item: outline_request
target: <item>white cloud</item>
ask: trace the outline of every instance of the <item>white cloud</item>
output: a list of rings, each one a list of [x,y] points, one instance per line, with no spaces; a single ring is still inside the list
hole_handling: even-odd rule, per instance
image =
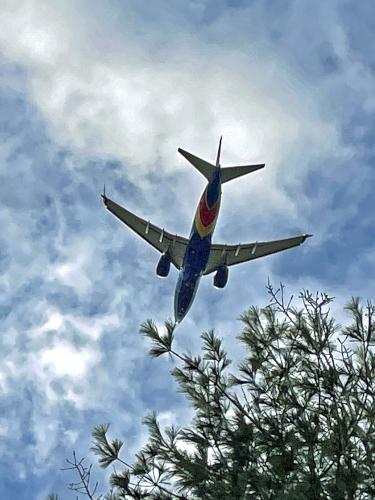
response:
[[[62,327],[64,319],[63,315],[62,315],[56,310],[54,310],[49,313],[49,317],[45,323],[35,330],[39,333],[42,334],[51,330],[55,331],[60,329]]]
[[[65,334],[77,331],[80,337],[93,342],[98,341],[103,334],[108,329],[118,327],[120,324],[120,319],[118,315],[114,313],[108,314],[101,316],[87,317],[74,314],[61,313],[56,307],[46,307],[44,315],[46,318],[45,322],[40,326],[36,326],[33,330],[33,336],[46,334],[49,332],[56,332],[61,339]]]
[[[143,175],[154,170],[157,164],[165,173],[185,169],[184,160],[176,156],[176,148],[181,145],[204,157],[213,159],[219,135],[224,134],[223,160],[230,163],[267,161],[267,169],[261,174],[254,174],[248,182],[234,184],[230,187],[234,205],[245,206],[244,198],[251,195],[253,213],[283,209],[296,210],[294,200],[286,195],[278,179],[282,175],[286,183],[300,181],[306,173],[306,153],[319,149],[321,156],[336,147],[338,139],[334,125],[324,115],[320,95],[299,78],[282,58],[253,46],[250,54],[222,42],[220,48],[193,37],[187,39],[170,32],[176,42],[154,54],[131,32],[121,51],[111,55],[98,51],[95,42],[91,55],[82,41],[85,37],[92,41],[94,25],[78,21],[79,9],[72,21],[71,3],[40,8],[38,1],[5,9],[1,43],[4,53],[28,69],[32,97],[53,131],[56,140],[86,157],[115,158],[125,163],[127,177],[141,185]],[[96,36],[109,36],[104,26]],[[72,268],[63,268],[60,272],[73,272]],[[150,36],[156,35],[151,29]]]
[[[51,264],[48,273],[49,279],[53,280],[55,279],[65,285],[74,288],[78,293],[83,294],[89,292],[93,284],[91,277],[88,275],[90,262],[90,256],[84,253],[84,249],[82,247],[77,250],[82,253],[74,253],[74,248],[70,247],[68,248],[72,252],[70,260],[64,260],[59,263],[55,263]]]
[[[39,361],[42,367],[52,371],[57,376],[61,376],[68,375],[73,378],[78,377],[82,377],[87,374],[88,370],[99,361],[98,353],[90,349],[77,349],[65,343],[57,343],[52,348],[48,348],[41,351]]]

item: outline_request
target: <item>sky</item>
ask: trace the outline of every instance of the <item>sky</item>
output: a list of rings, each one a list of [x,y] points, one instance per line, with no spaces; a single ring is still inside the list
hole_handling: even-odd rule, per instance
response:
[[[178,146],[214,162],[219,138],[223,134],[222,165],[266,162],[266,169],[223,186],[222,206],[213,242],[234,244],[282,238],[307,233],[315,235],[300,247],[229,269],[229,283],[222,291],[212,287],[212,276],[203,278],[194,305],[176,332],[175,349],[198,353],[201,332],[214,328],[235,362],[243,354],[235,338],[242,331],[238,318],[250,305],[268,305],[267,280],[276,285],[281,281],[294,296],[306,288],[336,297],[332,310],[343,324],[347,319],[343,308],[351,296],[374,299],[375,242],[373,224],[375,73],[375,6],[373,1],[235,0],[72,1],[0,0],[0,319],[0,499],[41,500],[50,492],[60,493],[63,499],[73,498],[65,486],[76,478],[60,471],[73,449],[95,462],[89,450],[92,427],[110,421],[112,435],[125,440],[124,456],[129,462],[148,437],[141,418],[155,409],[163,424],[188,425],[192,412],[169,374],[174,363],[164,358],[153,360],[147,355],[149,344],[137,333],[142,322],[151,317],[160,328],[173,314],[173,294],[178,272],[174,269],[164,281],[155,276],[158,254],[105,210],[100,198],[104,182],[110,198],[168,231],[187,237],[205,179],[177,153]],[[98,468],[95,473],[103,489],[105,476]]]

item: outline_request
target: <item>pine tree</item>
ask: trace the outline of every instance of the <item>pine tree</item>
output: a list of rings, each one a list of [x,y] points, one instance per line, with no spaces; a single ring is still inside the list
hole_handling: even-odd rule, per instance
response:
[[[219,338],[212,331],[202,334],[202,350],[199,356],[178,353],[173,347],[174,325],[170,321],[165,323],[165,332],[161,333],[152,321],[146,321],[139,331],[151,340],[150,354],[154,357],[168,355],[176,361],[172,374],[194,408],[195,416],[190,425],[183,428],[169,427],[162,429],[155,413],[143,419],[149,430],[149,442],[137,454],[133,464],[125,462],[121,456],[122,441],[108,439],[109,425],[97,426],[93,433],[93,450],[99,457],[99,463],[103,468],[115,463],[117,468],[111,477],[111,492],[104,497],[86,490],[88,498],[113,500],[128,499],[290,499],[370,499],[375,497],[375,356],[372,349],[375,327],[375,309],[369,302],[365,308],[356,297],[346,307],[352,318],[350,326],[341,328],[330,315],[329,305],[333,299],[324,294],[313,295],[305,290],[300,296],[301,305],[299,309],[285,299],[283,285],[277,291],[268,285],[271,303],[263,309],[252,307],[241,316],[243,328],[238,338],[247,354],[236,370],[229,371],[230,362]],[[85,478],[81,470],[80,483],[73,484],[76,491],[85,491]],[[70,465],[77,470],[77,460]]]

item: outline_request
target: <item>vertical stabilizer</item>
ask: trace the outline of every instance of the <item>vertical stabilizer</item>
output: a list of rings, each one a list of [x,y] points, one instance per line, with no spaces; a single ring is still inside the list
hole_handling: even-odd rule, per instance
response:
[[[220,138],[218,150],[216,162],[216,168],[220,167],[220,161],[221,149],[222,139],[222,135]]]

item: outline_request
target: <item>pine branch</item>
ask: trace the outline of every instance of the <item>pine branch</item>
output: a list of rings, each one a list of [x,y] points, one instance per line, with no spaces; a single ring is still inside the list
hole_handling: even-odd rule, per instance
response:
[[[149,319],[141,325],[140,329],[140,333],[150,339],[152,343],[152,346],[149,352],[152,357],[158,357],[162,355],[171,351],[172,344],[174,336],[175,323],[170,320],[165,322],[166,332],[164,336],[160,335],[154,322]]]
[[[103,424],[94,428],[92,435],[93,439],[93,445],[90,449],[97,455],[99,455],[99,464],[104,468],[108,467],[111,463],[118,459],[119,453],[123,445],[123,442],[117,439],[114,440],[110,443],[107,439],[106,434],[109,428],[109,424]]]
[[[93,437],[93,445],[91,449],[95,454],[99,455],[99,464],[105,468],[116,461],[126,467],[126,470],[119,474],[115,473],[111,475],[111,482],[112,486],[118,488],[122,491],[129,494],[141,494],[138,487],[130,489],[130,474],[141,475],[144,480],[154,488],[158,488],[162,492],[172,497],[184,500],[184,497],[177,494],[165,487],[153,478],[151,473],[144,461],[144,467],[140,470],[139,465],[135,467],[120,458],[119,454],[123,444],[121,440],[115,439],[110,443],[107,438],[107,433],[109,429],[109,424],[103,424],[94,428],[92,435]],[[154,438],[161,436],[160,430],[157,425],[156,418],[148,421],[155,424],[153,428]]]

